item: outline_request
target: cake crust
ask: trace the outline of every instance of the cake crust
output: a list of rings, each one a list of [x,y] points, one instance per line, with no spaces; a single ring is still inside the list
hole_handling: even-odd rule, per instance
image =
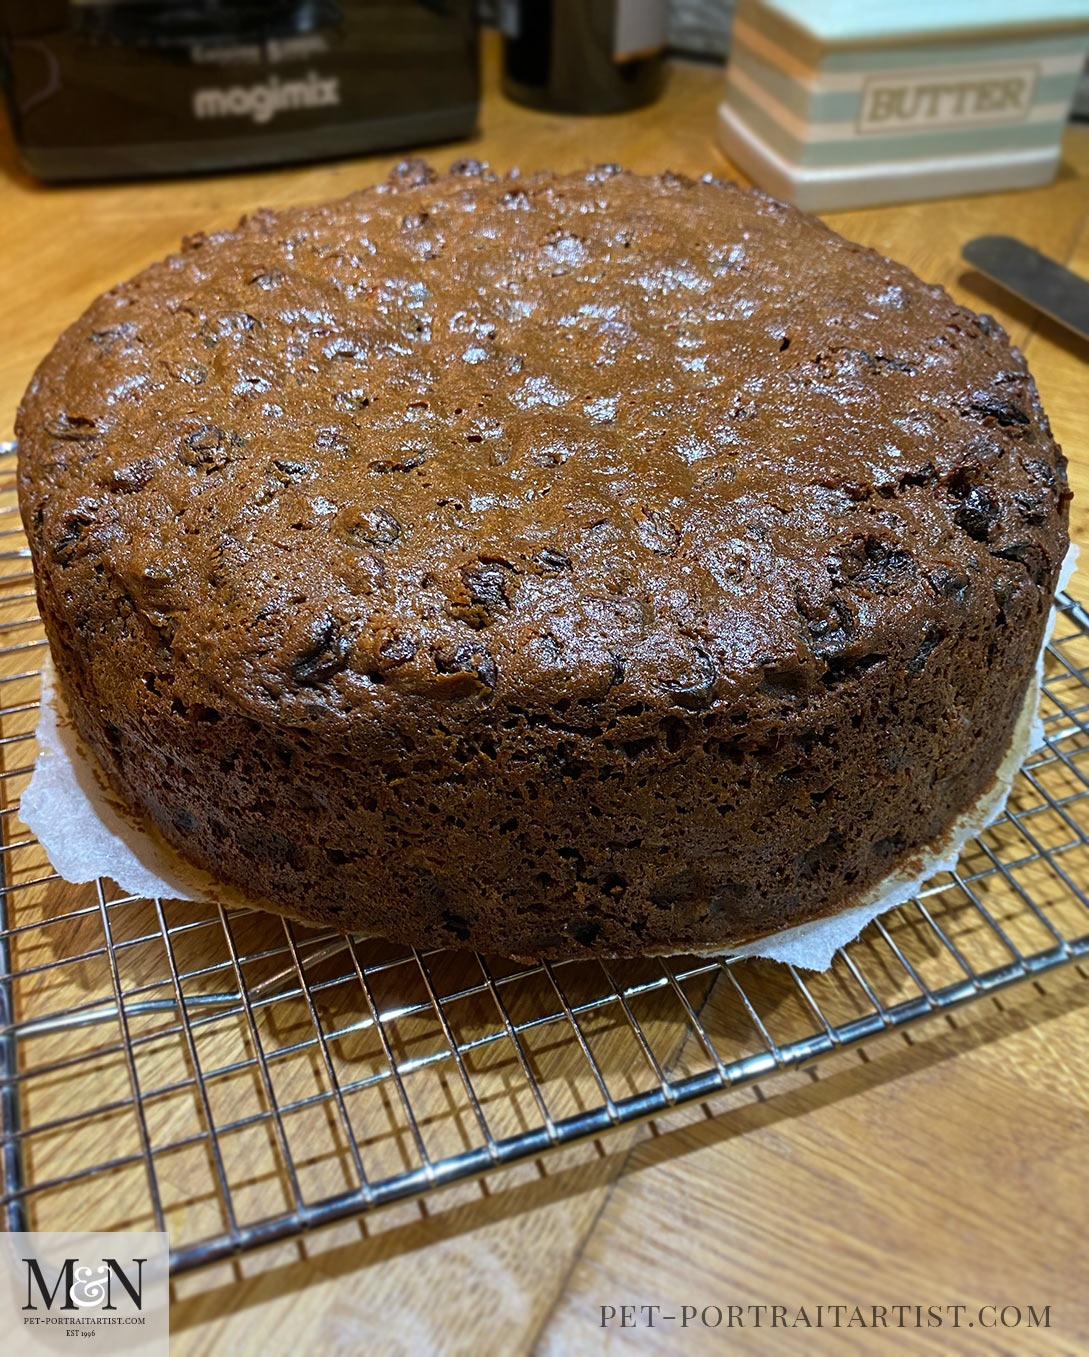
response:
[[[993,320],[972,314],[904,269],[770,198],[709,178],[639,177],[606,166],[580,175],[499,176],[471,161],[442,174],[408,161],[386,183],[331,204],[256,213],[233,230],[188,238],[180,252],[97,299],[39,367],[18,413],[20,497],[46,630],[71,714],[114,787],[192,861],[300,918],[420,946],[458,945],[530,958],[725,947],[841,908],[935,838],[986,787],[1007,747],[1034,666],[1067,536],[1065,468],[1023,359]]]

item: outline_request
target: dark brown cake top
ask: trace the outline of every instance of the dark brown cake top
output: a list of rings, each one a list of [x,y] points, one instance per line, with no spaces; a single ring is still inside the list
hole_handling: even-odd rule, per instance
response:
[[[637,177],[608,167],[577,175],[497,176],[472,163],[440,176],[411,161],[387,183],[328,205],[257,213],[234,230],[188,239],[180,252],[98,299],[43,363],[19,413],[26,515],[33,540],[69,581],[65,596],[73,624],[86,630],[96,597],[119,599],[167,640],[173,663],[257,713],[280,706],[293,721],[414,695],[450,703],[625,702],[652,694],[690,708],[740,695],[777,701],[835,681],[835,661],[857,638],[885,653],[906,633],[925,645],[927,619],[976,580],[1013,568],[1045,585],[1063,548],[1061,463],[1023,362],[998,328],[898,266],[774,200],[709,178]]]

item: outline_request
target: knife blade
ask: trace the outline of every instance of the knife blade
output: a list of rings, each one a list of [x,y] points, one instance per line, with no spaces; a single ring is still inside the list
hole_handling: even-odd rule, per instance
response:
[[[1089,282],[1041,252],[1013,237],[1004,235],[987,235],[970,240],[962,248],[962,257],[983,274],[1084,339],[1089,339]]]

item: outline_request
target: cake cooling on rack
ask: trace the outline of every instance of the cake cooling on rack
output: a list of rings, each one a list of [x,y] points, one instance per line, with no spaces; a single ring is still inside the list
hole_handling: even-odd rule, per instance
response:
[[[97,299],[42,362],[18,414],[20,496],[51,651],[71,715],[116,793],[188,859],[284,914],[419,946],[456,945],[531,959],[721,948],[842,909],[932,844],[992,783],[1029,689],[1067,536],[1065,466],[1023,360],[999,327],[897,265],[771,198],[715,180],[617,172],[499,176],[471,161],[442,174],[408,161],[384,184],[320,206],[256,212],[233,230],[189,237],[179,252]]]

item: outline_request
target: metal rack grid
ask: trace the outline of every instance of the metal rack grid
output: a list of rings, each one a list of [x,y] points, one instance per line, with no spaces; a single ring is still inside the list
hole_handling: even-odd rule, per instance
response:
[[[1048,741],[1019,775],[1005,818],[969,846],[955,872],[932,880],[916,900],[875,922],[820,975],[762,962],[685,958],[524,966],[466,953],[413,951],[313,930],[259,913],[123,896],[106,879],[82,887],[61,882],[19,818],[19,797],[32,768],[43,639],[14,497],[12,448],[0,454],[0,1100],[4,1210],[7,1229],[108,1228],[168,1229],[178,1273],[488,1171],[783,1071],[1076,960],[1089,949],[1089,613],[1065,595],[1047,661],[1042,712]]]

